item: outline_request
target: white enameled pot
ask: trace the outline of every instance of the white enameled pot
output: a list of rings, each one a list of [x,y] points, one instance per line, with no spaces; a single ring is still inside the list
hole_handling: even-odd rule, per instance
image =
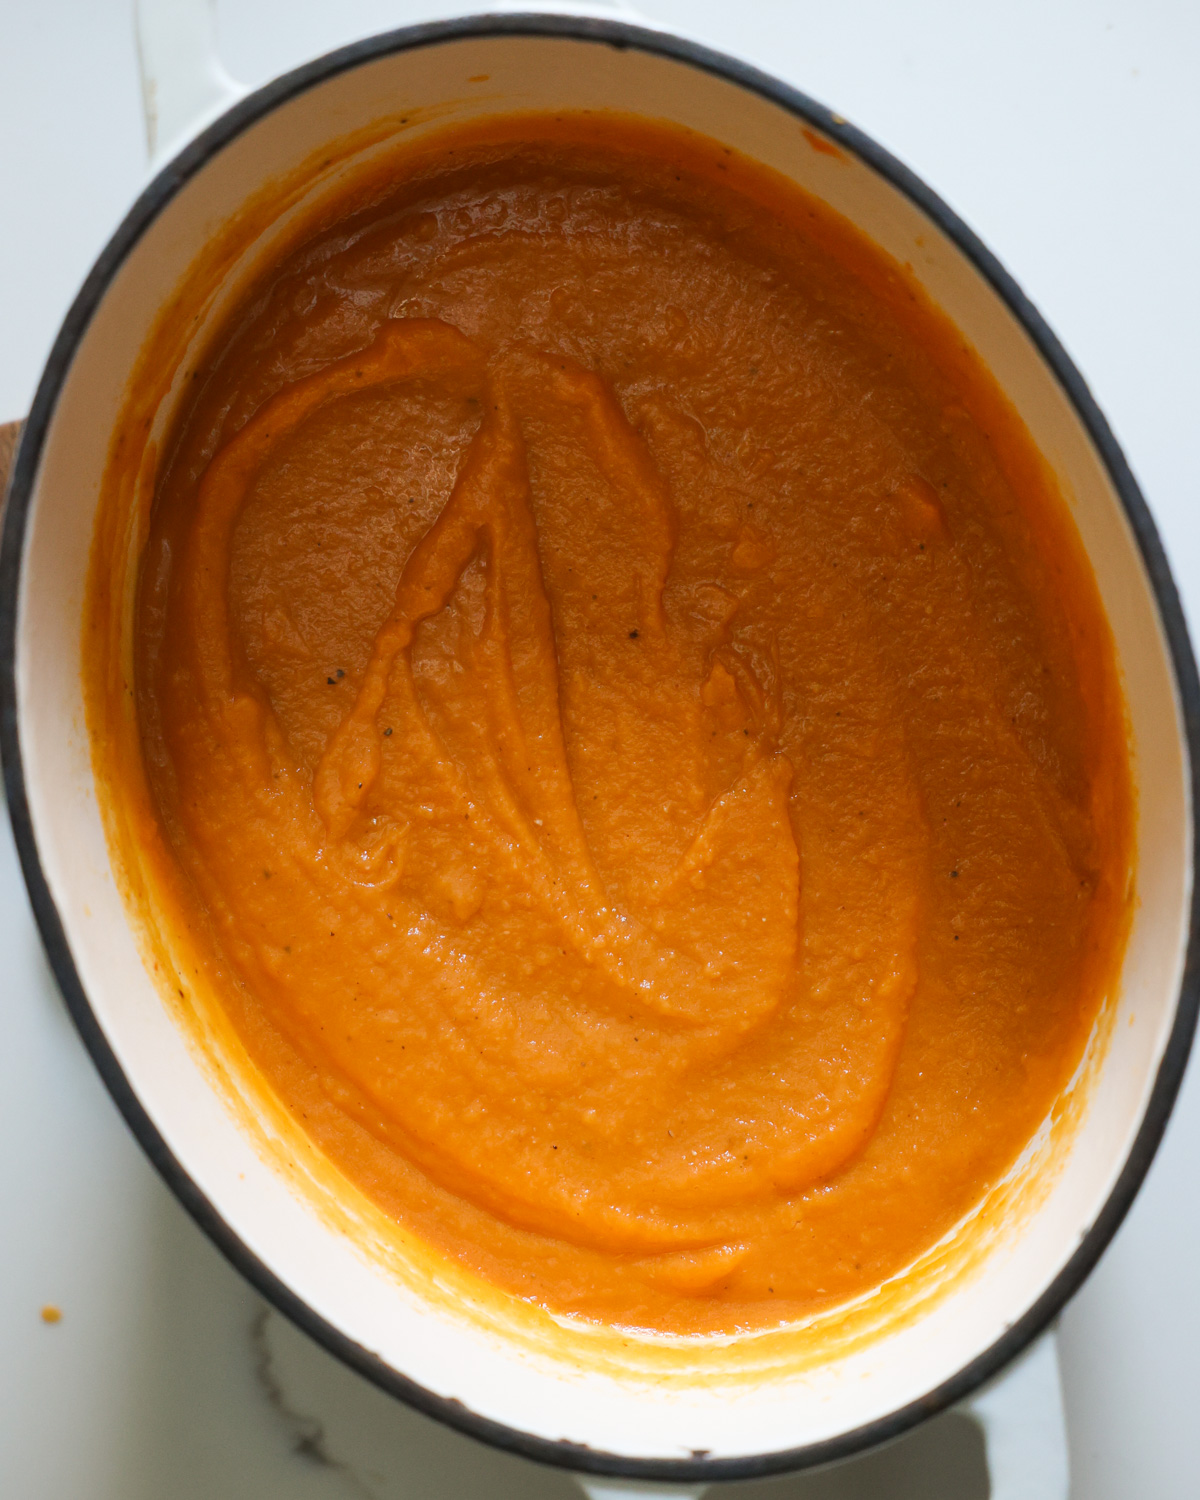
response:
[[[56,341],[16,454],[0,559],[1,744],[12,822],[38,922],[65,997],[102,1076],[145,1149],[194,1218],[261,1291],[331,1351],[400,1398],[481,1439],[575,1470],[592,1493],[698,1492],[711,1481],[829,1463],[886,1440],[952,1403],[967,1401],[988,1430],[994,1496],[1065,1496],[1065,1467],[1053,1454],[1059,1400],[1052,1344],[1033,1344],[1099,1257],[1134,1197],[1163,1131],[1185,1064],[1197,1013],[1193,772],[1200,743],[1200,690],[1179,602],[1148,511],[1101,413],[1056,339],[987,249],[914,175],[838,116],[759,72],[594,5],[570,16],[502,13],[401,30],[343,49],[244,97],[216,65],[207,0],[145,0],[140,35],[151,131],[169,154],[92,270]],[[182,290],[197,251],[264,189],[348,137],[363,138],[363,158],[390,145],[374,124],[406,114],[410,134],[487,114],[554,108],[617,109],[694,128],[783,173],[847,217],[912,273],[983,357],[1059,478],[1095,572],[1116,642],[1127,698],[1138,798],[1137,906],[1114,1023],[1098,1032],[1074,1131],[1033,1193],[970,1269],[914,1316],[810,1369],[785,1365],[732,1385],[694,1353],[692,1375],[661,1382],[608,1362],[535,1350],[407,1286],[290,1186],[248,1134],[177,1025],[147,970],[114,874],[93,781],[81,686],[81,619],[99,487],[124,394],[152,328]],[[197,347],[287,226],[268,217],[194,327]],[[180,392],[172,390],[154,419],[156,435],[168,429]],[[1021,1355],[1021,1375],[993,1383]]]

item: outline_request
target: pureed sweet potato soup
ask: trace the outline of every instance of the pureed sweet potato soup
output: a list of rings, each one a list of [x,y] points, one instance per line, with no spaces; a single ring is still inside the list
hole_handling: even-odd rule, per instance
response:
[[[1030,441],[971,354],[896,267],[815,202],[700,138],[598,117],[512,120],[428,145],[318,226],[229,318],[199,371],[159,483],[136,607],[135,675],[140,744],[164,869],[184,921],[210,952],[222,1005],[267,1082],[325,1154],[397,1222],[498,1287],[558,1311],[661,1331],[731,1331],[793,1320],[878,1285],[941,1237],[1009,1168],[1070,1078],[1119,967],[1130,899],[1132,807],[1122,703],[1107,624],[1070,518]]]

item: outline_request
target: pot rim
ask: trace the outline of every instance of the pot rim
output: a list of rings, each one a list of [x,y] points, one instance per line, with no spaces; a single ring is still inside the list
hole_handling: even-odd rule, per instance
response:
[[[278,1311],[357,1373],[422,1413],[489,1445],[568,1470],[626,1479],[690,1483],[763,1477],[843,1460],[894,1438],[961,1401],[995,1376],[1048,1326],[1093,1269],[1126,1215],[1156,1153],[1181,1084],[1200,1010],[1200,682],[1180,601],[1154,521],[1128,463],[1079,370],[1019,285],[958,215],[913,172],[842,116],[758,69],[690,40],[621,21],[539,13],[471,16],[399,28],[338,49],[283,75],[242,98],[197,136],[152,178],[103,249],[66,315],[42,374],[13,466],[0,546],[0,757],[14,838],[42,942],[76,1029],[129,1128],[173,1194],[222,1254]],[[512,37],[562,39],[643,52],[698,69],[755,94],[820,130],[906,196],[958,249],[999,296],[1057,380],[1093,445],[1121,503],[1150,582],[1169,653],[1188,752],[1193,856],[1186,957],[1172,1027],[1138,1131],[1108,1198],[1060,1273],[1006,1333],[931,1392],[875,1420],[832,1438],[790,1449],[723,1459],[640,1458],[534,1435],[484,1417],[404,1376],[321,1317],[244,1244],[165,1143],[117,1060],[83,991],[62,920],[42,870],[29,807],[17,720],[16,664],[18,599],[28,514],[46,435],[60,393],[90,321],[127,256],[177,192],[228,144],[279,106],[332,78],[379,58],[452,41]]]

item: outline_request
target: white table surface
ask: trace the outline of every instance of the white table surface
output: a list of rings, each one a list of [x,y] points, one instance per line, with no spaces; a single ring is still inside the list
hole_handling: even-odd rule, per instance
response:
[[[1147,492],[1193,621],[1200,620],[1200,12],[1197,0],[908,0],[641,0],[642,13],[773,71],[839,110],[910,164],[978,230],[1041,308],[1092,385]],[[0,838],[0,1494],[14,1500],[314,1500],[356,1495],[569,1496],[570,1483],[484,1451],[402,1412],[395,1419],[425,1466],[391,1488],[357,1477],[337,1461],[338,1422],[325,1443],[272,1402],[268,1356],[299,1370],[326,1359],[274,1321],[182,1215],[141,1156],[89,1066],[42,958],[5,824]],[[146,170],[129,0],[0,0],[0,421],[23,416],[59,321],[89,265],[135,194]],[[1192,1068],[1157,1162],[1124,1228],[1063,1319],[1061,1341],[1075,1500],[1190,1500],[1200,1493],[1200,1081]],[[369,32],[470,7],[379,0],[221,0],[221,43],[228,69],[249,85]],[[978,1453],[944,1423],[942,1435],[869,1463],[837,1494],[977,1494]],[[346,1375],[341,1391],[345,1437],[382,1399]],[[833,1495],[832,1482],[808,1479],[735,1489],[748,1495]],[[62,1307],[61,1324],[42,1323],[43,1304]],[[312,1365],[313,1375],[337,1385],[341,1373]]]

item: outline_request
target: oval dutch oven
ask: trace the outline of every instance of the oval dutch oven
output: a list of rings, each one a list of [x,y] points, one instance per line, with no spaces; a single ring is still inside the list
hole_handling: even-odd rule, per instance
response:
[[[1154,525],[1122,454],[1079,373],[1017,285],[967,227],[908,169],[831,111],[759,71],[669,34],[595,16],[491,15],[399,30],[337,51],[227,105],[205,45],[205,0],[143,7],[143,52],[177,75],[176,116],[206,108],[211,121],[158,171],[95,264],[55,343],[15,457],[0,560],[2,750],[12,824],[37,920],[56,975],[83,1039],[126,1120],[178,1198],[238,1269],[274,1304],[339,1358],[397,1397],[485,1442],[574,1470],[594,1495],[666,1484],[694,1494],[710,1482],[826,1464],[872,1447],[968,1397],[990,1431],[993,1495],[1065,1496],[1065,1460],[1047,1456],[1020,1420],[1041,1421],[1058,1400],[1053,1351],[1045,1344],[988,1394],[978,1394],[1040,1335],[1092,1268],[1129,1207],[1157,1147],[1183,1073],[1197,1014],[1194,789],[1200,697],[1182,612]],[[115,878],[93,784],[81,686],[81,619],[97,499],[124,393],[151,331],[169,305],[190,316],[188,273],[198,249],[269,189],[334,147],[332,172],[347,168],[346,140],[362,139],[361,158],[390,144],[384,121],[412,132],[490,114],[564,108],[616,109],[692,128],[778,171],[843,214],[912,273],[984,359],[1060,480],[1099,584],[1124,675],[1138,798],[1137,906],[1115,1019],[1096,1046],[1076,1129],[1053,1167],[970,1271],[914,1312],[816,1365],[748,1353],[739,1374],[699,1346],[666,1377],[645,1360],[592,1359],[583,1332],[544,1344],[434,1296],[367,1256],[270,1164],[185,1041],[150,976]],[[196,305],[196,348],[286,227],[284,213],[264,220],[218,296]],[[170,428],[178,391],[163,400],[153,435]],[[312,168],[311,197],[330,187],[319,166]]]

